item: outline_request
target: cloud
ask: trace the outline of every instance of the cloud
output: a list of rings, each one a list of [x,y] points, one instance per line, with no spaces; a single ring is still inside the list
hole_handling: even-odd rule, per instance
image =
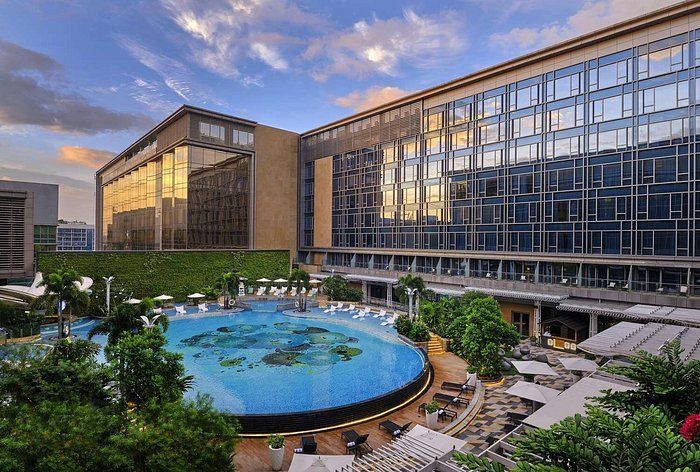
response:
[[[147,127],[153,123],[146,115],[120,112],[90,104],[86,98],[76,93],[55,91],[48,82],[55,83],[60,76],[61,66],[49,56],[27,49],[13,43],[0,39],[0,125],[29,125],[38,126],[59,132],[94,134],[99,132],[129,130]]]
[[[193,0],[161,0],[161,3],[174,23],[189,36],[190,58],[197,64],[215,74],[228,78],[236,78],[244,75],[241,71],[245,58],[251,58],[261,62],[274,70],[281,71],[289,69],[289,64],[285,56],[286,50],[299,45],[301,41],[295,34],[279,33],[283,31],[302,33],[321,28],[325,23],[325,19],[286,0],[216,0],[205,2]]]
[[[393,76],[397,75],[401,66],[409,66],[419,69],[428,69],[436,67],[464,50],[466,42],[462,17],[451,11],[444,11],[431,15],[420,15],[407,8],[401,17],[393,17],[385,20],[361,21],[354,24],[351,28],[313,39],[303,54],[306,60],[322,64],[312,70],[312,78],[321,81],[332,75],[343,75],[351,77],[366,76],[374,74]]]
[[[678,2],[677,0],[588,0],[577,12],[567,18],[564,23],[553,22],[538,28],[530,28],[516,27],[507,32],[494,34],[490,37],[491,43],[500,48],[517,48],[521,50],[529,50],[546,46],[580,35],[596,30],[601,28],[663,7]]]
[[[116,155],[109,151],[95,149],[79,146],[61,146],[58,150],[58,156],[57,160],[62,163],[73,164],[87,167],[93,169],[98,169]]]
[[[166,92],[167,88],[162,87],[160,81],[151,81],[138,77],[134,77],[131,83],[126,85],[127,92],[130,97],[136,101],[145,105],[148,109],[161,115],[168,115],[175,111],[182,103],[168,99]]]
[[[370,109],[405,96],[411,92],[395,87],[389,86],[385,87],[374,86],[362,91],[354,91],[344,96],[338,97],[333,102],[340,106],[351,109],[357,112]]]

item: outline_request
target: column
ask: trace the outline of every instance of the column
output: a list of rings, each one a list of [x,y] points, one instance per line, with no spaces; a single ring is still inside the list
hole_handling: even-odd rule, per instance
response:
[[[537,301],[535,305],[534,312],[534,325],[535,335],[539,341],[541,338],[541,301]]]
[[[362,283],[362,287],[363,299],[365,302],[369,301],[368,290],[368,286],[367,282],[363,280]]]
[[[387,285],[386,302],[386,306],[389,308],[392,307],[393,298],[392,295],[393,289],[393,285],[389,282],[385,285]]]
[[[598,334],[598,315],[593,313],[590,313],[589,318],[589,337],[591,337],[597,334]]]

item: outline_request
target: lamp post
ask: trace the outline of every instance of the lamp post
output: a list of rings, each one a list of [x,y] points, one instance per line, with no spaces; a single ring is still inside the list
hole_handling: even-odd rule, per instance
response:
[[[407,287],[406,289],[406,293],[408,297],[409,301],[409,319],[413,321],[413,297],[417,290],[416,288],[411,288]]]
[[[104,282],[105,280],[106,288],[106,305],[107,315],[109,315],[110,311],[110,302],[111,298],[110,294],[111,288],[111,284],[115,277],[114,276],[111,276],[107,277],[103,277]]]

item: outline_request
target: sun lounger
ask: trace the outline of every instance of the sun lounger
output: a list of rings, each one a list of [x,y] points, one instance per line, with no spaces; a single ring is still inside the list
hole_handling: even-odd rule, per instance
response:
[[[433,395],[433,401],[442,401],[446,402],[450,404],[459,405],[468,405],[470,400],[457,396],[446,394],[438,392]]]
[[[315,296],[318,291],[318,289],[316,288],[312,288],[309,292],[309,296],[311,297]]]
[[[386,310],[383,309],[378,312],[380,313],[375,314],[373,317],[375,318],[382,317],[386,316]]]
[[[154,314],[162,314],[162,308],[154,308],[153,311]]]
[[[365,307],[362,311],[359,312],[355,315],[353,315],[353,318],[362,318],[368,316],[371,312],[370,308],[369,307]]]
[[[265,291],[265,287],[259,287],[256,293],[256,296],[262,296]]]
[[[324,309],[324,313],[332,313],[336,311],[336,309],[335,305],[332,305],[331,307],[325,310]]]
[[[176,314],[182,315],[186,315],[187,314],[184,306],[175,306]]]
[[[369,451],[370,453],[373,449],[367,442],[369,434],[359,435],[356,431],[352,430],[348,430],[341,433],[341,437],[345,440],[346,444],[346,453],[351,453],[360,454],[364,451]]]
[[[336,306],[337,311],[338,310],[342,309],[344,305],[342,304],[344,303],[338,302]]]
[[[461,392],[468,391],[472,391],[476,388],[470,385],[454,382],[444,381],[441,386],[441,389],[446,390],[460,391]]]
[[[207,312],[209,311],[208,306],[207,308],[206,303],[200,303],[202,304],[198,304],[198,312],[202,313]]]
[[[295,297],[297,294],[297,288],[295,287],[294,286],[291,290],[290,295],[291,297]]]
[[[393,437],[399,436],[408,430],[408,429],[413,422],[409,422],[401,426],[397,424],[390,420],[386,420],[379,424],[379,429],[383,428],[389,432]]]
[[[301,291],[299,292],[302,294],[306,294],[307,290],[306,287],[302,287]]]

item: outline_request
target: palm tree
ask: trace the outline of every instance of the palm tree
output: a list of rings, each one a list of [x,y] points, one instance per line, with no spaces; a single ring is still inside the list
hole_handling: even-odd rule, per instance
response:
[[[141,317],[149,318],[153,313],[153,300],[145,297],[139,305],[131,305],[126,303],[122,303],[116,306],[109,315],[89,331],[88,336],[90,339],[96,335],[107,335],[108,339],[108,344],[112,345],[116,343],[123,333],[134,333],[145,327]],[[150,318],[154,325],[160,325],[163,331],[167,331],[169,324],[169,318],[165,316],[156,317]]]
[[[67,270],[63,270],[59,269],[43,279],[39,286],[45,287],[45,293],[36,301],[45,305],[49,312],[54,305],[57,305],[58,323],[58,335],[59,339],[65,337],[63,315],[64,305],[74,307],[78,306],[83,302],[76,299],[83,299],[78,286],[81,280],[76,271],[71,269]],[[69,331],[70,329],[70,319],[69,321]]]
[[[226,309],[230,308],[230,299],[231,297],[235,298],[240,281],[239,275],[235,272],[225,272],[221,277],[218,283],[221,289],[224,296],[224,308]],[[234,288],[237,290],[232,290]]]
[[[289,283],[297,289],[298,301],[297,307],[299,311],[306,311],[306,300],[301,292],[301,289],[304,288],[308,289],[310,277],[308,273],[302,269],[296,268],[291,271],[289,278]]]
[[[424,295],[427,291],[425,283],[421,277],[412,275],[410,273],[398,279],[396,287],[396,292],[400,300],[409,304],[409,313],[413,305],[413,297],[416,297],[416,312],[419,313],[419,302],[421,295]]]

